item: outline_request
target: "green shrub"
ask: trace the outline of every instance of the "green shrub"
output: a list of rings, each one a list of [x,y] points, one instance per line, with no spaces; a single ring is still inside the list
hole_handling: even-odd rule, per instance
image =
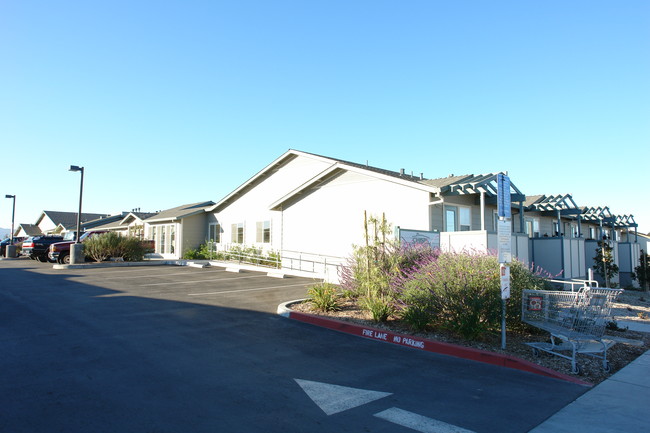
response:
[[[146,252],[146,247],[140,239],[128,236],[121,236],[114,232],[108,232],[88,238],[83,244],[84,246],[85,255],[98,262],[104,261],[109,258],[120,258],[126,261],[142,261]]]
[[[317,310],[324,311],[336,311],[340,309],[340,305],[338,299],[337,288],[333,284],[325,283],[312,286],[308,291],[308,295],[311,297],[310,302]]]
[[[382,296],[370,296],[368,297],[362,297],[359,301],[362,307],[370,312],[374,321],[377,322],[386,322],[390,316],[394,313],[395,310],[390,299]]]
[[[424,331],[432,321],[434,317],[430,311],[420,305],[408,305],[400,311],[400,318],[408,327],[414,331]]]
[[[430,260],[424,260],[407,274],[393,281],[393,288],[402,319],[414,329],[422,329],[429,323],[456,333],[467,339],[478,339],[485,333],[499,330],[501,321],[501,303],[499,267],[496,257],[488,254],[442,253]],[[514,261],[510,265],[511,281],[511,297],[507,302],[506,319],[508,329],[522,329],[527,326],[521,322],[521,309],[522,289],[550,289],[548,283],[537,273],[532,273],[522,262]]]
[[[425,278],[419,278],[417,276],[406,281],[405,286],[398,298],[398,302],[401,306],[399,313],[400,318],[412,329],[416,331],[424,330],[434,319],[439,308],[439,302],[435,294],[431,289]]]
[[[126,261],[143,261],[147,249],[144,243],[140,239],[131,236],[121,237],[121,245],[120,247],[122,255],[120,256]]]
[[[105,246],[105,243],[103,237],[105,235],[99,235],[90,238],[84,242],[84,252],[86,256],[91,258],[97,262],[105,261],[109,256],[108,250]]]

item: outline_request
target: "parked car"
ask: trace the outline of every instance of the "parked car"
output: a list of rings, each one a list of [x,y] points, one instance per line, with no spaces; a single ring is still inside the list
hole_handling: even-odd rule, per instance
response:
[[[39,236],[29,237],[23,242],[21,255],[29,257],[32,259],[44,262],[48,262],[48,253],[50,245],[63,240],[63,236],[54,235],[46,236],[43,235]]]
[[[52,262],[56,262],[60,264],[70,264],[70,255],[71,245],[75,243],[76,232],[67,232],[63,241],[51,244],[49,248],[48,259]],[[91,232],[86,232],[81,235],[80,240],[81,243],[93,236],[105,233],[108,231],[95,231]]]
[[[0,243],[0,256],[3,257],[6,255],[6,246],[11,244],[11,238],[5,238],[7,239],[3,239]],[[17,247],[17,251],[20,251],[20,248],[24,239],[26,238],[22,237],[14,237],[13,240],[13,244]]]

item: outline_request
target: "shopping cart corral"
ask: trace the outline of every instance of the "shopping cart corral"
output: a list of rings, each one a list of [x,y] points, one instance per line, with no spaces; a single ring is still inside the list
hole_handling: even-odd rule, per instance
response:
[[[570,360],[573,374],[581,374],[581,369],[576,360],[577,353],[601,359],[603,368],[607,372],[611,370],[607,357],[607,350],[616,343],[612,340],[603,338],[607,324],[610,320],[611,305],[624,290],[590,287],[585,287],[576,292],[533,290],[524,290],[522,296],[522,321],[550,333],[550,343],[541,342],[527,343],[532,349],[534,355],[539,356],[540,351],[546,352]]]

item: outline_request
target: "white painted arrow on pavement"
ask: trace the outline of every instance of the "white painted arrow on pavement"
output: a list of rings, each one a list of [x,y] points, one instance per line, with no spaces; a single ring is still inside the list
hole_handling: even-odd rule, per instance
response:
[[[327,415],[331,415],[372,402],[392,394],[390,393],[360,389],[299,379],[294,379],[305,392]]]
[[[303,390],[328,416],[369,403],[387,396],[392,395],[392,393],[360,389],[299,379],[294,379]],[[423,433],[475,433],[473,432],[450,424],[394,407],[373,415],[376,417]]]
[[[423,416],[397,408],[391,408],[376,414],[374,416],[399,425],[410,428],[419,432],[426,433],[474,433],[473,431],[467,430],[444,422]]]

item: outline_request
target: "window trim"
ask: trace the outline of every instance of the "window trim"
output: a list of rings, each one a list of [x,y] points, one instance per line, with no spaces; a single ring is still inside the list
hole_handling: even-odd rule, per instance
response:
[[[272,225],[271,220],[266,220],[262,221],[256,221],[256,243],[266,244],[270,244],[272,240],[272,231],[271,229]]]

